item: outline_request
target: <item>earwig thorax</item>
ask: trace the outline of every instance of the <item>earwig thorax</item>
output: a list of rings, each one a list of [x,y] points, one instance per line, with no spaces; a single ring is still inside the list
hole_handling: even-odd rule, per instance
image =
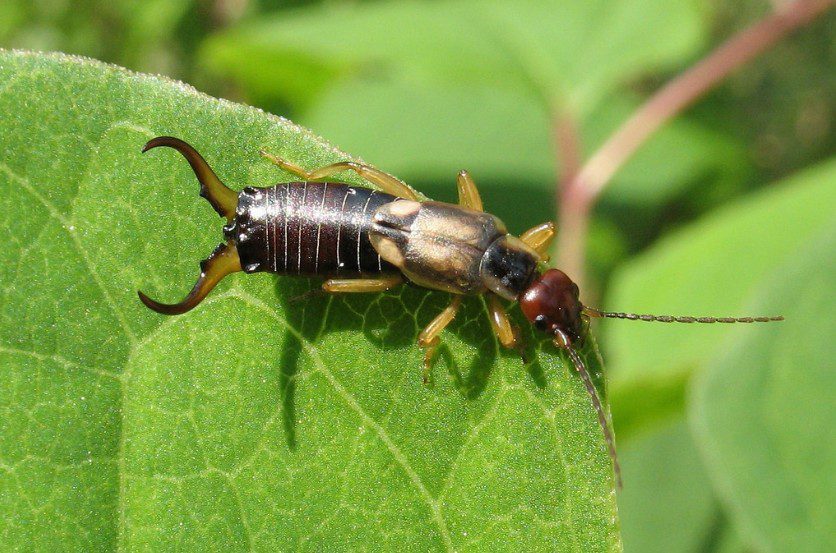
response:
[[[499,237],[490,244],[483,255],[479,268],[482,283],[492,292],[508,300],[517,299],[530,285],[537,275],[537,266],[541,257],[530,247],[518,238],[508,234]]]

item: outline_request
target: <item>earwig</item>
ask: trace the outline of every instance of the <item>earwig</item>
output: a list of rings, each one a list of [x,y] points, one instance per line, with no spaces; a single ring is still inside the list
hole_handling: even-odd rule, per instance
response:
[[[451,294],[451,302],[417,337],[423,352],[423,379],[427,382],[443,329],[455,318],[464,296],[487,295],[491,326],[502,346],[524,353],[519,331],[507,315],[501,300],[517,301],[524,316],[538,329],[550,335],[556,348],[566,351],[588,392],[602,430],[619,489],[622,483],[611,424],[577,347],[583,342],[590,318],[615,318],[631,320],[688,323],[746,323],[780,321],[784,317],[706,317],[645,315],[603,311],[581,304],[578,287],[562,270],[546,268],[547,252],[556,232],[553,223],[540,224],[517,237],[509,234],[503,222],[483,210],[480,195],[468,172],[462,170],[457,177],[459,205],[420,200],[413,190],[394,177],[368,165],[344,161],[310,171],[262,150],[261,155],[302,180],[263,188],[247,187],[237,194],[222,183],[196,149],[174,137],[157,137],[145,144],[143,152],[165,145],[179,151],[191,166],[201,186],[200,193],[227,222],[223,229],[225,239],[200,266],[200,275],[190,293],[177,304],[162,304],[139,292],[139,298],[150,310],[169,315],[184,313],[196,307],[225,276],[238,271],[325,277],[323,290],[330,293],[381,292],[405,282]],[[359,187],[324,179],[348,169],[355,172],[378,189]]]

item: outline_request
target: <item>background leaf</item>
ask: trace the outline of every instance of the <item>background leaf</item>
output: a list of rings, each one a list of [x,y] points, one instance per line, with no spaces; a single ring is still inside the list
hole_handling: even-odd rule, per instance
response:
[[[556,179],[549,114],[534,95],[518,93],[495,87],[445,86],[435,87],[396,82],[386,83],[353,79],[335,83],[304,116],[307,126],[319,129],[367,157],[378,161],[395,174],[411,176],[435,197],[455,198],[455,190],[449,185],[450,177],[465,167],[484,183],[485,197],[492,199],[492,208],[510,220],[532,225],[552,217],[553,207],[537,199],[554,193]],[[656,207],[695,183],[708,178],[721,179],[746,173],[748,165],[738,144],[723,134],[684,119],[673,122],[653,137],[619,173],[605,197],[606,201]],[[590,152],[604,141],[637,105],[636,100],[615,94],[611,99],[594,110],[581,126],[582,142]],[[358,117],[357,106],[363,106],[362,115]]]
[[[379,2],[352,6],[326,5],[254,17],[205,41],[200,57],[208,69],[248,90],[251,100],[262,105],[288,105],[304,125],[317,129],[354,152],[417,184],[436,198],[453,199],[450,177],[465,167],[478,178],[496,214],[530,227],[554,216],[553,206],[541,199],[553,193],[556,180],[552,123],[556,117],[569,117],[583,132],[583,149],[590,152],[628,115],[636,100],[622,97],[620,88],[629,81],[693,57],[704,39],[704,24],[691,0],[528,1],[513,2],[459,0],[446,2]],[[655,207],[702,176],[715,176],[730,167],[747,167],[738,147],[727,147],[729,140],[691,124],[676,122],[659,136],[622,172],[611,197]]]
[[[701,21],[692,1],[641,0],[544,2],[533,0],[513,2],[463,0],[427,4],[415,1],[371,3],[349,9],[333,6],[259,18],[207,43],[204,60],[218,71],[233,73],[250,88],[298,102],[294,91],[328,83],[324,77],[381,71],[416,82],[436,82],[469,86],[495,82],[496,73],[506,75],[504,87],[537,92],[549,104],[558,103],[577,115],[585,114],[626,78],[648,68],[658,68],[673,64],[691,53],[701,38]],[[294,74],[293,82],[276,81],[265,66],[277,72],[300,63],[321,70]]]
[[[549,344],[528,336],[537,361],[526,373],[516,357],[497,348],[480,301],[471,301],[451,328],[432,389],[421,385],[415,335],[444,306],[445,296],[407,287],[387,295],[288,301],[316,284],[302,280],[263,275],[230,277],[198,310],[177,318],[163,318],[142,307],[134,293],[138,287],[163,300],[175,299],[193,283],[197,263],[220,239],[220,222],[202,199],[187,165],[173,152],[155,151],[140,158],[139,147],[154,135],[171,134],[192,142],[231,186],[267,185],[283,176],[256,154],[260,146],[312,168],[347,156],[301,128],[253,109],[208,98],[181,84],[67,56],[1,52],[0,57],[0,214],[8,245],[0,253],[0,361],[5,377],[0,385],[0,538],[5,548],[64,549],[302,549],[343,548],[563,550],[600,551],[620,549],[611,467],[595,416],[581,383]],[[585,355],[600,379],[600,366],[591,340]]]
[[[651,249],[616,271],[606,303],[620,311],[636,311],[665,314],[733,314],[744,312],[743,305],[755,288],[782,266],[788,256],[794,253],[830,220],[836,195],[836,161],[822,164],[748,198],[720,209],[696,223],[666,237]],[[606,325],[612,378],[622,386],[648,381],[680,378],[709,357],[729,328],[716,326],[695,328],[683,325],[666,327],[608,321]],[[767,311],[779,313],[780,309],[767,307]]]
[[[694,445],[684,418],[680,416],[636,437],[632,435],[620,452],[625,480],[628,484],[619,495],[619,509],[621,516],[625,551],[674,553],[705,550],[718,522],[719,514],[712,489],[698,452]],[[675,533],[671,528],[680,528]]]
[[[799,301],[798,293],[820,296],[824,291],[820,267],[834,256],[833,244],[820,239],[831,226],[827,205],[834,192],[834,163],[830,161],[776,185],[747,200],[736,202],[671,236],[637,258],[637,264],[615,274],[612,307],[671,313],[697,312],[691,305],[715,304],[715,308],[700,308],[700,313],[783,313],[788,320],[761,330],[777,345],[768,348],[745,337],[758,326],[721,329],[631,324],[619,320],[605,326],[607,344],[611,346],[612,402],[617,431],[622,443],[622,465],[626,482],[639,482],[638,487],[626,486],[619,499],[626,550],[668,551],[825,550],[821,489],[832,461],[832,440],[821,439],[828,416],[811,408],[816,391],[828,387],[816,374],[827,369],[831,352],[814,337],[831,335],[832,320],[823,301],[814,322],[812,313],[794,314],[787,304]],[[802,400],[793,384],[771,385],[774,362],[763,356],[777,355],[777,348],[783,348],[794,378],[811,379]],[[796,493],[794,486],[800,475],[817,474],[812,464],[821,468],[821,478]],[[785,448],[797,456],[795,464],[786,466],[786,457]],[[776,493],[776,483],[785,480],[780,486],[793,491]],[[778,440],[775,429],[789,427]],[[798,449],[810,448],[801,462]],[[793,508],[800,503],[809,506],[806,511]],[[818,265],[804,261],[811,257],[819,259]],[[778,343],[783,332],[793,336]],[[740,308],[722,308],[723,301]],[[723,364],[711,360],[722,354]],[[686,413],[691,425],[682,423]],[[816,436],[802,435],[801,428]]]
[[[833,283],[836,276],[836,226],[830,224],[790,257],[772,282],[762,288],[753,309],[775,306],[786,315],[787,323],[767,328],[740,328],[733,346],[714,359],[697,380],[690,417],[710,475],[748,545],[763,550],[788,551],[827,551],[836,547],[836,512],[832,500],[834,491],[832,468],[836,462],[836,445],[830,423],[833,415],[832,391],[836,385],[832,368],[836,319],[829,315],[836,307]]]

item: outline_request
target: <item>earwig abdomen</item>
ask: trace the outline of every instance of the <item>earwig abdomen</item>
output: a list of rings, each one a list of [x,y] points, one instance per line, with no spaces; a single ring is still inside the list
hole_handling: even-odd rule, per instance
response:
[[[235,219],[225,229],[226,236],[235,242],[243,270],[248,273],[264,271],[282,274],[314,276],[352,276],[378,274],[397,274],[399,269],[384,261],[370,243],[369,232],[375,210],[382,205],[397,200],[394,196],[367,188],[355,187],[340,183],[304,182],[292,182],[265,188],[245,188],[239,195]]]

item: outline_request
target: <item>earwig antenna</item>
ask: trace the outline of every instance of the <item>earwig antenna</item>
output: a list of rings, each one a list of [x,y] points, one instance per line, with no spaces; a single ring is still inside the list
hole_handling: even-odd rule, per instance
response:
[[[784,316],[730,317],[702,317],[640,314],[617,312],[608,312],[589,307],[583,305],[582,313],[588,317],[601,318],[609,318],[644,321],[648,322],[681,323],[754,323],[780,321],[784,320]],[[555,344],[568,352],[591,398],[606,439],[608,450],[613,462],[614,470],[619,488],[621,487],[621,476],[620,467],[617,459],[613,435],[604,412],[600,399],[580,356],[571,345],[567,336],[561,332],[556,332],[555,337]]]
[[[784,320],[784,316],[735,317],[701,317],[640,314],[616,312],[606,312],[593,308],[584,306],[583,311],[586,315],[596,318],[611,318],[651,322],[678,323],[705,323],[709,324],[718,323],[756,323],[780,321]]]
[[[615,444],[614,436],[607,417],[604,411],[602,403],[583,360],[575,348],[571,346],[566,335],[559,331],[555,335],[554,343],[559,348],[567,351],[576,369],[579,374],[590,397],[594,408],[596,412],[599,424],[603,432],[609,455],[613,464],[613,468],[617,485],[620,490],[623,486],[620,465],[618,459]]]
[[[224,185],[201,155],[189,144],[177,138],[166,136],[161,136],[153,139],[146,143],[142,150],[143,153],[151,149],[163,146],[172,148],[180,152],[190,165],[201,185],[200,195],[209,201],[218,214],[226,218],[229,223],[234,219],[238,200],[238,194]]]

